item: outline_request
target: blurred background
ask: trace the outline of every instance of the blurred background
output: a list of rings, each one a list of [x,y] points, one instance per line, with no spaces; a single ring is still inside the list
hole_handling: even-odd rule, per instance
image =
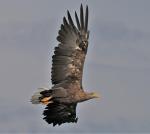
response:
[[[149,104],[150,100],[150,27],[150,7],[149,9],[150,1],[148,0],[63,0],[10,0],[0,0],[0,133],[86,133],[100,133],[107,132],[122,133],[141,132],[150,132],[150,108]],[[32,105],[30,102],[31,95],[36,91],[38,87],[51,87],[51,58],[54,48],[58,43],[56,40],[57,33],[68,8],[74,19],[74,13],[75,9],[79,14],[79,10],[81,2],[85,8],[86,3],[89,7],[89,28],[90,32],[89,47],[84,70],[83,83],[84,88],[89,91],[96,91],[100,93],[102,97],[100,100],[96,99],[79,104],[77,108],[77,115],[79,119],[77,124],[66,124],[59,126],[53,127],[45,122],[42,115],[45,106]]]

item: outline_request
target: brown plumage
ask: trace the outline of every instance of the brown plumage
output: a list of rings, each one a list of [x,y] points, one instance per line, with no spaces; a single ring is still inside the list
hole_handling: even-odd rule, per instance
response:
[[[33,104],[40,104],[38,103],[46,104],[47,106],[43,113],[44,117],[44,121],[45,119],[49,124],[53,123],[53,126],[68,122],[77,122],[76,111],[76,109],[77,103],[98,97],[95,93],[88,93],[83,90],[82,83],[83,68],[88,46],[89,31],[88,30],[88,6],[86,6],[86,11],[84,16],[84,14],[83,7],[81,3],[80,12],[80,21],[76,12],[75,13],[75,18],[77,25],[76,27],[68,10],[67,13],[68,18],[64,17],[63,20],[63,24],[61,24],[61,27],[58,33],[57,40],[59,41],[59,45],[55,48],[54,54],[52,58],[52,67],[51,76],[52,84],[54,85],[51,89],[47,89],[43,88],[43,90],[34,94],[31,100]]]

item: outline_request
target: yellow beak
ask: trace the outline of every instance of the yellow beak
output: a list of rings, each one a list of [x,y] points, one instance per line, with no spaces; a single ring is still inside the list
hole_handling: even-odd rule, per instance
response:
[[[94,92],[93,95],[94,98],[100,98],[100,95],[99,94]]]

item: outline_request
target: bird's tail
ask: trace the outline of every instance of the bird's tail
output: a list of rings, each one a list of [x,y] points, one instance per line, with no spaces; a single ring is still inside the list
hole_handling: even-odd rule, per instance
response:
[[[46,105],[53,102],[51,101],[52,97],[49,89],[45,88],[40,88],[39,87],[40,91],[34,93],[32,97],[31,96],[31,100],[32,104],[42,104]]]

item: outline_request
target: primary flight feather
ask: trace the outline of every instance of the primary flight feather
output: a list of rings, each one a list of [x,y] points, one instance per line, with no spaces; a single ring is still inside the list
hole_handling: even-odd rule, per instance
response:
[[[47,105],[43,113],[44,117],[44,121],[45,119],[49,124],[53,124],[53,126],[68,122],[68,123],[73,122],[77,122],[78,118],[76,116],[76,109],[77,103],[85,101],[93,98],[97,98],[98,96],[95,92],[90,93],[83,91],[82,82],[83,69],[85,58],[87,53],[88,45],[89,32],[88,27],[88,14],[89,16],[88,6],[86,6],[85,16],[84,14],[83,7],[81,3],[80,12],[80,20],[76,12],[75,13],[75,18],[77,25],[76,27],[69,12],[68,10],[67,13],[67,19],[65,16],[63,19],[63,25],[62,23],[58,34],[57,39],[59,43],[57,47],[55,47],[54,54],[52,58],[52,65],[51,78],[53,86],[51,89],[48,89],[42,88],[42,91],[36,93],[32,96],[31,101],[33,104],[37,104],[41,103]]]

